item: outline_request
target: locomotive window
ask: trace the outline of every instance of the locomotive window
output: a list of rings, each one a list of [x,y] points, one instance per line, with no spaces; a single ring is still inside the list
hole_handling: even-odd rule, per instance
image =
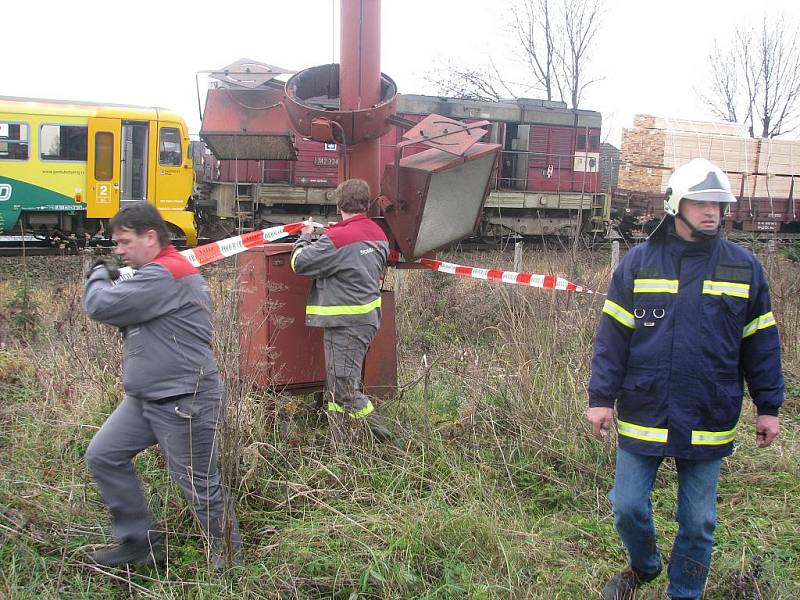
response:
[[[29,156],[28,129],[28,125],[24,123],[15,123],[4,121],[0,121],[0,160],[27,160]]]
[[[113,159],[114,135],[110,132],[97,132],[95,135],[95,179],[99,181],[110,181],[113,177]]]
[[[42,160],[75,161],[87,161],[87,126],[47,124],[41,126],[40,135],[40,155]]]
[[[165,127],[160,130],[159,151],[159,161],[161,165],[172,166],[180,166],[182,162],[180,131],[176,128],[169,128]]]
[[[600,141],[600,139],[598,135],[593,135],[589,137],[589,149],[593,151],[599,151]]]
[[[587,135],[579,134],[577,137],[576,146],[576,150],[586,150]]]

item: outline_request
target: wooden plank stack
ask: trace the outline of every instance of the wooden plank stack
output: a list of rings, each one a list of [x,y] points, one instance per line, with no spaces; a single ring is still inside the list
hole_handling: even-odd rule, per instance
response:
[[[715,163],[729,175],[733,190],[745,196],[789,198],[793,180],[800,178],[800,141],[777,140],[748,137],[746,127],[736,123],[695,121],[661,118],[648,115],[637,115],[634,120],[634,128],[623,130],[620,162],[619,189],[632,192],[665,193],[668,177],[675,168],[697,157],[704,157]]]
[[[634,119],[634,127],[623,131],[620,158],[618,189],[623,192],[661,195],[665,193],[669,177],[675,168],[697,157],[706,158],[716,164],[728,174],[733,192],[740,199],[731,216],[736,220],[765,220],[790,221],[800,219],[800,141],[766,139],[749,137],[746,127],[737,123],[696,121],[657,117],[649,115],[637,115]]]

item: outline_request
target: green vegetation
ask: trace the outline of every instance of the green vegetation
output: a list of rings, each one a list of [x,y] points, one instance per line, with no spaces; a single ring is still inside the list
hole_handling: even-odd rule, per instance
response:
[[[603,297],[507,287],[425,272],[405,272],[398,312],[401,395],[380,407],[394,422],[398,437],[393,444],[374,444],[365,436],[350,445],[331,445],[327,424],[307,398],[304,402],[232,383],[220,457],[238,507],[247,560],[221,574],[207,567],[204,543],[157,450],[146,450],[137,460],[155,514],[168,531],[169,559],[164,569],[104,570],[92,564],[86,555],[109,540],[109,521],[81,457],[92,435],[120,399],[120,344],[116,332],[85,319],[80,306],[81,280],[43,283],[27,292],[40,307],[35,340],[0,321],[0,597],[31,600],[152,598],[187,599],[400,599],[595,599],[605,579],[625,565],[625,553],[616,535],[606,494],[613,481],[614,446],[593,440],[583,419],[592,340]],[[800,267],[779,254],[765,257],[782,334],[789,393],[778,444],[767,450],[755,449],[752,412],[745,409],[736,453],[726,462],[720,490],[717,541],[706,597],[715,600],[800,598],[800,332]],[[530,271],[566,273],[593,289],[605,289],[609,274],[606,256],[586,254],[574,265],[562,254],[530,252],[525,265]],[[220,360],[226,372],[234,372],[236,332],[229,317],[235,299],[229,287],[230,274],[210,276],[217,302]],[[654,506],[664,555],[675,532],[675,470],[667,464],[656,484]],[[463,264],[509,266],[505,255],[455,256]],[[637,596],[645,600],[664,597],[664,576]],[[15,283],[0,284],[0,306],[6,306],[20,291]]]

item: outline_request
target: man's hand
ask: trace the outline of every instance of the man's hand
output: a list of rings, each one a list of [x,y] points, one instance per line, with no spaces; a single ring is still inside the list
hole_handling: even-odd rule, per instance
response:
[[[301,230],[301,234],[310,235],[314,233],[315,227],[313,220],[309,219],[304,222],[304,225]]]
[[[592,424],[592,434],[598,439],[602,440],[606,438],[613,422],[614,414],[613,408],[605,407],[591,407],[586,410],[585,415],[586,419]]]
[[[120,277],[120,271],[116,264],[109,260],[100,258],[94,261],[87,273],[87,277],[98,268],[104,268],[108,273],[110,279],[114,281]]]
[[[767,415],[761,415],[757,417],[756,428],[756,439],[758,448],[762,448],[770,446],[779,433],[779,419],[777,416]]]

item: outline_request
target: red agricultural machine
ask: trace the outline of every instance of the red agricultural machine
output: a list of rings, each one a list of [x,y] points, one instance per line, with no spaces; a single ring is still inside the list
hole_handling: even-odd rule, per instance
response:
[[[224,84],[208,91],[200,136],[218,161],[278,161],[299,171],[308,166],[296,164],[304,143],[322,144],[332,152],[313,159],[322,167],[338,169],[335,183],[352,177],[366,180],[375,199],[369,214],[385,229],[391,248],[407,259],[415,259],[470,235],[476,230],[497,162],[500,144],[479,142],[488,132],[484,120],[466,124],[434,113],[416,123],[397,117],[397,87],[390,77],[380,72],[380,0],[341,0],[341,64],[320,65],[293,74],[283,86],[274,80],[286,70],[243,60],[211,75]],[[321,329],[304,326],[304,308],[310,280],[294,275],[289,266],[290,244],[275,244],[245,253],[239,262],[242,372],[260,385],[305,392],[320,389],[325,380]],[[396,390],[396,367],[393,293],[386,291],[383,300],[383,322],[365,363],[364,384],[367,392],[384,396]],[[381,175],[381,138],[397,126],[403,130]],[[238,190],[234,189],[231,205],[232,220],[236,220]]]

